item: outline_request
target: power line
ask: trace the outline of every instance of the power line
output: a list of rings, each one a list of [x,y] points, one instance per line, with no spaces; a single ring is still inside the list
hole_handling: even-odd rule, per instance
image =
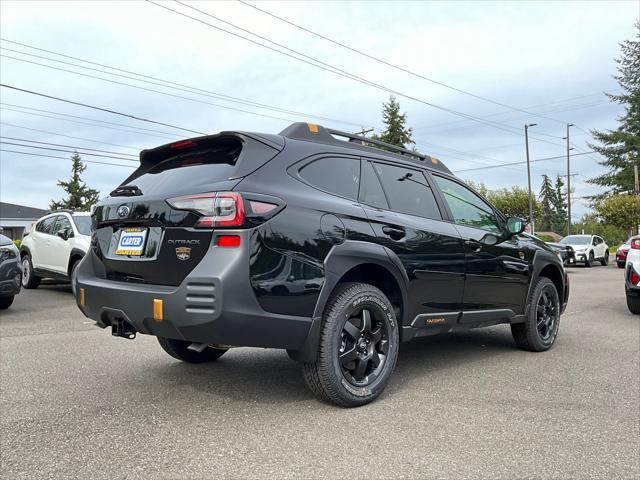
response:
[[[125,148],[137,151],[143,150],[143,147],[134,147],[118,144],[110,143],[82,137],[71,136],[55,132],[27,127],[19,125],[6,122],[0,122],[0,125],[4,125],[16,128],[38,132],[63,137],[95,143]]]
[[[159,130],[151,129],[114,122],[111,122],[94,118],[75,115],[54,111],[35,108],[22,105],[10,104],[11,103],[0,102],[0,105],[34,111],[41,112],[67,117],[91,121],[93,122],[125,127],[148,132],[157,133],[175,138],[175,136],[182,136],[187,137],[182,134],[178,134],[171,132],[167,132]]]
[[[202,135],[206,135],[206,133],[200,132],[169,124],[148,119],[125,113],[116,111],[83,103],[69,100],[17,87],[0,83],[0,87],[3,87],[18,91],[43,97],[92,109],[126,117],[136,120],[160,125]]]
[[[62,159],[67,160],[71,160],[70,158],[66,157],[55,156],[35,153],[18,151],[5,149],[0,148],[0,152],[4,152],[35,156],[40,157]],[[137,168],[130,165],[118,164],[114,163],[104,162],[93,160],[83,160],[84,163],[102,164],[103,165],[115,166],[129,168]]]
[[[0,144],[4,144],[9,145],[25,147],[25,148],[38,149],[50,151],[55,151],[82,155],[100,157],[128,161],[132,162],[136,162],[136,160],[128,158],[92,153],[79,151],[59,149],[48,147],[44,147],[32,145],[26,145],[19,143],[11,142],[7,142],[3,140],[0,140]]]
[[[35,143],[54,146],[64,147],[68,148],[93,151],[103,153],[109,153],[119,155],[134,157],[137,162],[138,155],[131,154],[120,152],[107,151],[103,150],[95,149],[84,147],[80,147],[63,144],[52,143],[19,138],[2,136],[2,139],[6,139],[23,142]]]
[[[522,133],[510,126],[496,122],[486,121],[478,117],[461,112],[426,101],[416,97],[382,85],[375,83],[310,56],[273,41],[265,37],[238,26],[197,8],[183,3],[177,0],[176,2],[188,8],[257,37],[279,47],[294,53],[298,56],[287,53],[259,42],[205,21],[151,0],[145,0],[156,6],[198,22],[220,31],[252,43],[313,66],[367,85],[375,87],[388,93],[412,100],[417,102],[446,112],[454,115],[473,120],[479,123],[520,136],[522,136]],[[538,140],[558,146],[561,145],[540,139]]]
[[[0,107],[0,110],[9,111],[45,118],[49,118],[77,124],[108,129],[123,132],[136,134],[141,135],[145,135],[157,138],[165,139],[175,139],[175,137],[163,136],[145,132],[140,132],[133,130],[126,129],[91,123],[74,120],[66,118],[61,118],[56,116],[33,112],[24,111],[11,108],[4,107]]]
[[[106,68],[152,80],[156,80],[157,82],[132,77],[128,75],[122,75],[107,71],[88,67],[68,62],[6,48],[5,50],[68,65],[130,79],[177,90],[219,99],[221,100],[294,115],[307,117],[318,120],[325,120],[338,123],[355,126],[361,126],[361,124],[319,115],[306,113],[266,104],[203,89],[185,84],[179,83],[140,73],[68,55],[27,44],[6,39],[0,37],[0,40],[10,43],[22,46],[43,52]]]
[[[237,0],[243,4],[283,22],[348,50],[375,61],[413,76],[429,82],[475,98],[490,103],[512,110],[561,123],[566,123],[566,122],[535,113],[478,95],[473,93],[433,79],[400,66],[391,63],[387,61],[332,39],[295,23],[258,7],[243,0]],[[185,4],[179,1],[178,3]]]
[[[0,57],[6,58],[43,67],[55,70],[104,81],[111,83],[130,87],[146,91],[151,92],[204,104],[239,112],[274,119],[281,120],[287,122],[293,122],[293,120],[285,118],[239,109],[202,100],[175,94],[128,83],[118,81],[84,73],[78,72],[71,70],[41,63],[0,54]]]
[[[453,173],[460,173],[474,171],[489,169],[506,167],[508,166],[526,164],[526,161],[518,161],[520,162],[515,162],[500,164],[489,166],[477,168],[473,168],[461,170],[454,171]],[[547,157],[538,159],[530,160],[530,163],[536,162],[540,162],[549,160],[562,159],[566,159],[566,155],[560,155],[562,156]],[[584,155],[595,152],[586,152],[582,153],[578,153],[571,156],[575,156]]]

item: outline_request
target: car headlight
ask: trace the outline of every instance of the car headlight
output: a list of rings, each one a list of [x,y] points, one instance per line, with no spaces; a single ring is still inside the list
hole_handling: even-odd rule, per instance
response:
[[[0,261],[8,260],[9,259],[15,258],[20,254],[15,244],[11,243],[11,244],[0,246]]]

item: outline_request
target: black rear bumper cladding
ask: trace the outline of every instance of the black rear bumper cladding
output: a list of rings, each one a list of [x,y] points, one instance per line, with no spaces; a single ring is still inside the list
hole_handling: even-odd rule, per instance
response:
[[[93,252],[87,255],[79,267],[77,280],[78,306],[84,315],[94,320],[103,328],[124,320],[141,333],[202,343],[292,349],[300,348],[308,335],[312,322],[311,318],[275,314],[264,311],[258,303],[249,283],[249,262],[246,248],[225,248],[212,246],[202,260],[178,287],[113,281],[100,278],[101,264]],[[162,300],[162,320],[154,320],[154,300]],[[224,232],[241,235],[243,245],[247,245],[247,231]],[[79,300],[84,294],[84,306]]]

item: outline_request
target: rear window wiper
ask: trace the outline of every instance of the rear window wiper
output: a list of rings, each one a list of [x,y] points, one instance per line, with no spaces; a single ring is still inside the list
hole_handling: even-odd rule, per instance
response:
[[[118,187],[110,193],[110,197],[121,196],[139,196],[144,194],[137,186],[133,185],[126,185],[124,186],[120,186]]]

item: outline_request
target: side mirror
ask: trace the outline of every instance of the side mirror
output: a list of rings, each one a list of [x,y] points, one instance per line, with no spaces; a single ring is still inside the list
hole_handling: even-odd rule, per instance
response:
[[[506,223],[506,228],[507,232],[511,235],[517,235],[521,233],[525,230],[526,223],[523,219],[516,217],[508,217]]]
[[[67,230],[64,230],[57,232],[57,235],[64,240],[68,240],[69,236],[69,231]]]

